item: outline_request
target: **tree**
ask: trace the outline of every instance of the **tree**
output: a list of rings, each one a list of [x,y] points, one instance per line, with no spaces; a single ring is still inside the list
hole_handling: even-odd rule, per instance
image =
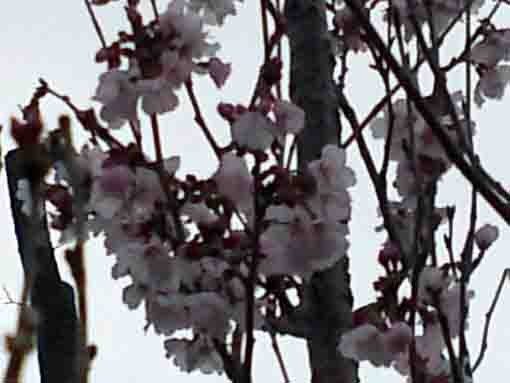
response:
[[[213,56],[215,48],[202,32],[203,20],[221,23],[240,5],[227,1],[216,9],[206,2],[190,1],[185,12],[178,0],[163,12],[153,3],[153,24],[141,18],[134,0],[125,9],[132,30],[119,34],[119,41],[107,44],[90,3],[88,8],[102,45],[95,58],[110,69],[101,76],[95,98],[101,105],[98,121],[92,109],[82,109],[43,80],[23,113],[23,121],[12,120],[11,132],[19,144],[30,173],[11,183],[15,215],[31,219],[18,226],[20,231],[36,221],[44,199],[56,206],[51,226],[74,240],[67,257],[77,281],[81,327],[74,328],[78,336],[63,337],[75,345],[78,380],[87,378],[86,300],[82,245],[89,232],[106,234],[106,249],[117,257],[113,277],[131,276],[132,284],[124,289],[123,300],[132,309],[144,302],[148,325],[167,337],[182,329],[193,329],[193,338],[165,340],[165,348],[183,370],[224,371],[232,382],[251,382],[255,330],[306,339],[313,382],[356,380],[358,360],[368,360],[376,366],[393,366],[416,382],[452,378],[456,383],[470,378],[472,365],[465,337],[470,278],[499,232],[494,225],[479,226],[475,220],[479,195],[508,223],[508,194],[481,165],[472,144],[471,73],[474,67],[479,77],[475,90],[475,102],[480,105],[487,98],[501,98],[507,83],[508,32],[490,21],[504,3],[496,2],[479,25],[470,19],[482,3],[402,2],[365,4],[350,0],[341,5],[315,0],[287,1],[286,5],[261,0],[264,39],[264,59],[250,105],[220,104],[217,111],[231,127],[232,142],[224,147],[217,142],[202,113],[194,85],[195,72],[208,73],[220,89],[228,77],[230,66]],[[376,282],[377,300],[352,312],[352,296],[349,286],[347,227],[351,213],[349,190],[356,178],[345,162],[345,153],[356,143],[374,187],[388,237],[378,257],[385,274]],[[208,179],[178,176],[179,158],[164,158],[158,116],[173,111],[179,105],[178,87],[185,89],[193,107],[196,122],[219,161],[218,170]],[[472,216],[462,251],[456,250],[452,238],[455,208],[438,208],[436,197],[441,178],[455,166],[472,185]],[[386,89],[386,96],[362,123],[347,93],[352,52],[369,56]],[[65,103],[90,136],[89,147],[78,152],[71,143],[69,118],[61,117],[59,129],[42,139],[39,101],[51,95]],[[464,50],[445,64],[441,47],[446,36],[463,16],[466,20]],[[282,100],[282,56],[278,54],[282,36],[288,37],[290,50],[290,103]],[[382,165],[378,170],[362,129],[370,123],[374,136],[385,139]],[[466,67],[466,94],[450,92],[446,79],[464,63]],[[38,281],[47,271],[27,272],[27,285],[32,285],[32,301],[45,325],[50,317],[36,301]],[[435,82],[431,95],[424,97],[420,94],[417,67],[427,65]],[[144,155],[143,112],[149,116],[156,161]],[[398,199],[390,199],[388,192],[389,168],[395,162]],[[375,28],[369,19],[380,7],[390,9],[383,18],[388,28]],[[287,135],[297,136],[298,171],[291,170],[293,146]],[[49,185],[42,182],[49,168],[56,167],[58,181]],[[113,129],[123,126],[133,132],[133,138],[120,140]],[[443,223],[447,228],[443,244],[437,240]],[[327,11],[333,16],[333,32],[328,32]],[[402,284],[411,283],[410,293],[402,297]],[[110,1],[97,1],[95,5],[109,6]],[[13,359],[23,351],[14,347]],[[141,102],[143,113],[139,115],[136,103]],[[400,87],[403,91],[401,100],[395,94]],[[443,260],[439,248],[450,256]]]

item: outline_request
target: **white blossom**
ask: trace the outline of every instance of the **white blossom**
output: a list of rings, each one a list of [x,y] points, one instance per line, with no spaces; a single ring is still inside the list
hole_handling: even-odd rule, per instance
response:
[[[223,25],[226,15],[236,15],[236,8],[233,0],[189,0],[189,8],[198,13],[202,12],[204,21],[209,24],[214,25]],[[237,0],[241,2],[244,0]]]
[[[476,104],[480,107],[485,102],[485,98],[500,100],[503,98],[505,90],[510,81],[510,65],[501,65],[491,68],[485,71],[479,80],[475,88],[475,93],[474,95]]]
[[[248,217],[252,217],[253,203],[253,182],[252,177],[243,158],[238,157],[232,153],[228,153],[222,156],[220,166],[219,168],[213,177],[217,185],[219,193],[227,198],[241,209]]]
[[[249,111],[242,114],[231,126],[232,139],[240,146],[253,150],[266,150],[274,140],[276,132],[276,127],[273,122],[259,112],[251,112]]]
[[[403,353],[407,353],[409,345],[412,339],[412,332],[408,325],[403,322],[399,322],[394,324],[391,328],[383,332],[370,324],[361,325],[342,335],[338,349],[345,357],[360,361],[368,360],[375,366],[384,366],[388,367]]]
[[[180,368],[184,372],[191,372],[197,370],[205,374],[210,374],[215,372],[219,374],[223,373],[223,365],[221,357],[216,351],[214,346],[211,340],[204,336],[200,336],[199,338],[191,340],[185,339],[169,339],[164,342],[164,346],[167,352],[166,357],[174,359],[174,364]]]
[[[131,76],[128,71],[113,69],[100,75],[99,80],[99,84],[93,99],[99,102],[103,105],[100,111],[100,117],[109,124],[111,129],[120,128],[126,121],[137,119],[137,103],[139,95],[135,85],[131,80]]]
[[[436,296],[438,299],[440,295],[450,284],[453,278],[444,271],[438,268],[427,266],[421,271],[419,278],[418,295],[418,301],[427,304],[434,304]]]
[[[276,118],[276,123],[278,127],[281,131],[282,135],[287,134],[291,134],[298,135],[304,127],[305,121],[305,111],[293,103],[286,101],[279,100],[274,103],[273,111]]]

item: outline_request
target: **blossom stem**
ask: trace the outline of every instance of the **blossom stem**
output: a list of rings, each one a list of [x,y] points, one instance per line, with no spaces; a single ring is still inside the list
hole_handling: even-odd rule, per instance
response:
[[[157,118],[157,114],[151,114],[150,117],[153,136],[154,145],[156,157],[156,161],[160,164],[162,164],[163,160],[163,156],[162,151],[160,134],[159,127],[159,123]]]
[[[484,326],[482,342],[479,354],[472,368],[472,372],[475,372],[480,365],[485,355],[485,353],[488,347],[488,336],[491,319],[497,305],[505,281],[509,278],[510,274],[510,269],[506,268],[503,272],[497,289],[489,309],[485,316],[486,317]]]
[[[255,294],[255,288],[257,280],[257,275],[258,261],[260,253],[260,235],[262,230],[261,225],[261,217],[259,204],[260,200],[257,196],[259,196],[259,191],[260,161],[256,158],[253,172],[254,180],[253,204],[255,220],[254,225],[253,246],[253,251],[250,258],[250,262],[249,275],[246,281],[246,343],[244,357],[245,382],[249,383],[252,381],[251,377],[254,346],[255,342],[254,331]]]
[[[193,85],[191,79],[189,79],[185,82],[187,93],[192,104],[193,109],[195,113],[195,120],[201,129],[207,140],[214,152],[217,158],[220,159],[221,155],[221,150],[219,146],[216,142],[212,134],[206,124],[201,112],[200,107],[197,100],[193,89]]]
[[[261,11],[262,29],[263,34],[264,54],[264,62],[268,62],[270,58],[269,44],[269,40],[268,23],[266,9],[266,0],[260,0]]]
[[[141,132],[139,128],[131,121],[129,121],[129,124],[135,140],[137,146],[139,151],[141,152],[143,151],[142,140]]]
[[[155,0],[151,0],[151,4],[154,15],[156,21],[159,21],[159,14]]]
[[[90,0],[84,0],[90,17],[92,21],[98,37],[100,41],[103,48],[107,47],[106,41],[96,16],[91,5]]]
[[[277,45],[277,56],[280,61],[282,61],[282,43],[281,39],[279,39]],[[277,95],[278,99],[282,99],[282,81],[279,81],[276,88]],[[280,0],[276,0],[276,7],[278,11],[279,13],[281,8]]]
[[[284,379],[284,383],[290,383],[290,379],[285,366],[280,348],[279,347],[275,334],[271,334],[271,340],[272,346],[278,360],[279,365]]]
[[[163,161],[163,157],[160,134],[159,124],[157,114],[151,114],[151,124],[156,157],[157,171],[160,181],[162,187],[170,205],[170,210],[176,230],[177,237],[171,239],[175,246],[184,241],[185,237],[184,229],[177,210],[177,203],[169,188],[168,183],[165,179],[165,173]]]

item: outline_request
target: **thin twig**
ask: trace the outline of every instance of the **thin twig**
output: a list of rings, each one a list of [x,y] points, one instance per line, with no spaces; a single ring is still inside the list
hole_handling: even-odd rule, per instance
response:
[[[156,160],[158,164],[162,165],[163,161],[163,156],[161,142],[159,125],[157,117],[157,114],[151,114],[150,117],[151,121],[151,125],[153,136],[154,148],[155,150]]]
[[[285,366],[280,348],[279,347],[275,334],[271,334],[270,336],[273,349],[277,358],[279,366],[283,376],[284,382],[285,383],[290,383],[290,379]]]
[[[92,21],[98,37],[101,43],[102,47],[102,48],[106,48],[107,46],[104,36],[92,6],[89,0],[84,0],[90,17]]]
[[[360,125],[360,128],[363,130],[371,121],[382,109],[388,101],[397,91],[401,89],[402,85],[398,84],[392,88],[390,93],[385,95],[374,107]],[[442,45],[445,40],[447,36],[456,24],[460,21],[465,9],[463,9],[455,16],[442,33],[437,40],[438,48]],[[420,69],[421,65],[426,62],[425,58],[421,56],[413,67],[410,73],[414,73]],[[355,133],[354,131],[342,145],[343,149],[347,147],[355,140]],[[493,14],[495,13],[493,8],[493,10],[487,18],[488,19],[492,18]],[[476,0],[471,0],[469,4],[467,4],[465,8],[467,8]]]
[[[255,219],[254,226],[253,245],[249,266],[249,275],[245,282],[246,308],[246,338],[244,354],[244,365],[245,383],[252,383],[252,370],[253,356],[255,341],[254,331],[255,301],[255,290],[257,279],[257,271],[260,255],[260,236],[262,232],[262,218],[260,202],[260,198],[253,198],[253,206]],[[259,180],[261,164],[256,158],[253,171],[254,183],[254,196],[260,195],[260,188],[261,184]]]
[[[5,286],[2,287],[2,288],[6,296],[7,300],[4,304],[12,304],[21,306],[24,304],[21,302],[15,301],[11,296],[9,292]]]
[[[510,206],[501,200],[487,183],[480,173],[474,166],[466,161],[465,157],[452,142],[450,138],[447,134],[441,127],[438,120],[414,85],[409,73],[403,70],[391,52],[389,52],[381,38],[357,1],[353,0],[345,0],[346,3],[360,22],[368,37],[384,58],[414,104],[416,108],[428,125],[450,159],[469,182],[477,187],[480,193],[489,204],[506,222],[510,224]]]
[[[155,0],[151,0],[151,4],[154,16],[156,21],[159,21],[159,13],[157,7],[156,2]]]
[[[5,375],[4,380],[5,383],[18,383],[23,363],[30,350],[32,349],[30,342],[34,330],[30,324],[27,312],[28,308],[25,304],[28,300],[29,293],[31,284],[28,275],[24,282],[21,299],[21,305],[18,317],[16,334],[12,337],[7,338],[10,352],[10,356]]]
[[[260,0],[260,7],[262,26],[263,37],[264,55],[264,62],[268,62],[270,58],[269,43],[269,35],[268,24],[266,8],[266,0]]]
[[[476,361],[473,366],[472,370],[474,373],[481,363],[485,355],[486,351],[488,347],[488,336],[490,323],[501,293],[505,280],[510,277],[510,269],[508,268],[503,271],[501,276],[499,284],[491,304],[489,309],[485,316],[486,318],[484,328],[482,341],[480,351]]]
[[[202,115],[201,110],[196,97],[194,93],[193,87],[191,79],[190,79],[185,83],[188,96],[192,104],[193,109],[195,113],[195,120],[201,129],[207,140],[214,152],[217,158],[220,159],[221,157],[221,150],[218,144],[217,144]]]

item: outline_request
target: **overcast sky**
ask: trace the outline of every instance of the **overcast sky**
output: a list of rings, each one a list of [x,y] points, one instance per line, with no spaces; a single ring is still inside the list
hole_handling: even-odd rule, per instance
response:
[[[19,1],[3,3],[0,15],[0,48],[3,56],[0,62],[0,123],[7,127],[10,115],[18,114],[18,105],[27,103],[40,76],[58,90],[69,95],[76,104],[83,107],[89,106],[100,74],[105,66],[94,64],[93,57],[99,45],[82,1]],[[144,319],[143,310],[130,311],[121,303],[121,291],[126,282],[112,280],[109,274],[113,259],[106,257],[99,240],[88,245],[86,253],[89,279],[90,325],[90,341],[98,345],[99,353],[92,366],[91,382],[121,381],[127,383],[168,381],[179,378],[179,382],[225,382],[225,376],[203,377],[199,374],[181,374],[165,356],[162,338],[151,332],[143,334]],[[199,98],[209,124],[222,142],[228,141],[229,127],[216,115],[215,108],[219,101],[248,103],[262,58],[260,24],[258,17],[258,2],[247,0],[239,9],[239,16],[229,18],[223,30],[211,30],[212,37],[223,45],[219,55],[225,62],[232,62],[233,73],[224,90],[219,93],[209,79],[199,81]],[[379,224],[373,193],[356,149],[349,151],[348,163],[356,170],[358,184],[353,191],[353,217],[351,225],[351,256],[355,305],[360,306],[374,297],[370,285],[381,273],[375,262],[379,247],[385,238],[385,234],[376,234],[373,228]],[[500,226],[500,239],[491,251],[473,280],[474,296],[469,335],[472,355],[478,354],[484,316],[503,270],[509,263],[510,236],[504,224],[482,203],[479,223],[491,222]],[[215,170],[216,164],[213,154],[193,121],[193,115],[184,95],[180,93],[183,106],[162,121],[165,155],[182,155],[183,173],[198,172],[205,176]],[[474,113],[477,123],[476,147],[480,149],[482,163],[505,185],[510,185],[510,173],[508,169],[508,101],[487,103],[483,111]],[[510,342],[510,329],[505,323],[510,314],[508,294],[504,293],[492,324],[487,356],[475,379],[489,381],[510,375],[507,346]],[[17,299],[22,283],[22,272],[14,237],[5,178],[2,173],[0,187],[0,212],[2,244],[0,271],[0,283]],[[364,60],[357,60],[350,73],[349,94],[360,116],[364,116],[382,94],[378,81],[368,74]],[[455,171],[450,171],[440,186],[440,203],[458,204],[457,238],[463,238],[470,192],[463,180]],[[308,382],[306,351],[303,343],[281,337],[285,361],[293,383]],[[255,381],[282,382],[277,365],[266,337],[260,336],[256,346]],[[98,9],[98,15],[110,42],[119,26],[126,26],[122,7],[118,4]],[[0,335],[14,331],[16,315],[16,305],[0,305]],[[42,110],[48,128],[54,128],[59,114],[69,111],[60,102],[44,101]],[[402,378],[386,369],[373,370],[362,363],[361,375],[368,380],[403,382]],[[34,357],[25,368],[24,382],[36,382],[39,378]],[[13,146],[4,128],[2,146],[4,153]],[[8,354],[0,349],[0,371],[4,371]],[[452,51],[462,43],[460,39],[450,43]],[[509,12],[499,19],[510,21]],[[0,302],[7,300],[0,290]],[[375,152],[380,154],[380,148],[374,144]],[[77,140],[83,142],[84,136],[79,134]],[[158,1],[162,9],[166,2]],[[61,271],[67,267],[61,263]]]

